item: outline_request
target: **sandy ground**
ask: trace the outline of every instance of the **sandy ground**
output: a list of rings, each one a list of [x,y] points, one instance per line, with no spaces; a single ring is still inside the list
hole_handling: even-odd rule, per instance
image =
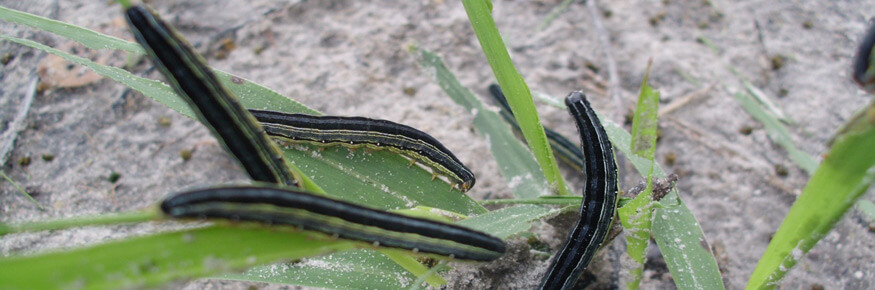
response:
[[[856,44],[875,8],[872,1],[685,1],[623,0],[600,2],[612,52],[617,62],[625,109],[631,107],[648,59],[653,58],[652,84],[662,92],[664,105],[715,83],[708,93],[661,118],[662,135],[657,153],[660,161],[676,155],[675,163],[663,167],[680,175],[679,188],[713,246],[728,289],[742,288],[778,225],[808,178],[721,86],[739,87],[738,79],[724,67],[729,64],[771,96],[797,123],[790,129],[799,148],[818,157],[825,149],[825,143],[852,112],[870,100],[847,77]],[[449,99],[403,48],[413,41],[440,54],[462,82],[482,97],[493,78],[459,1],[211,1],[153,0],[151,4],[205,54],[212,65],[256,81],[328,114],[377,117],[404,123],[431,133],[455,152],[477,174],[478,186],[469,193],[474,197],[510,195],[483,140],[472,130],[470,114]],[[4,170],[49,210],[42,213],[4,181],[0,185],[0,222],[14,222],[141,209],[182,188],[246,180],[243,174],[202,126],[139,94],[124,94],[124,87],[107,79],[76,88],[50,88],[37,95],[16,145]],[[574,89],[585,89],[597,109],[614,116],[626,115],[605,94],[608,76],[606,60],[585,4],[577,0],[544,31],[535,28],[560,1],[495,1],[494,15],[518,67],[532,89],[559,97]],[[780,284],[787,289],[862,289],[875,287],[875,241],[870,218],[853,209]],[[506,259],[490,264],[464,267],[449,274],[450,288],[532,288],[548,261],[534,258],[517,242]],[[162,226],[152,223],[133,226],[101,227],[16,235],[0,238],[0,253],[7,255],[83,245],[161,230]],[[0,5],[127,37],[118,9],[104,1],[3,1]],[[11,61],[0,68],[0,131],[6,131],[44,54],[0,41],[0,54],[9,54]],[[620,261],[622,242],[616,241],[608,252],[599,256],[589,277],[598,288],[613,288],[623,272]],[[647,266],[644,288],[674,288],[670,276],[655,249]],[[0,31],[57,46],[65,45],[61,38],[3,22]],[[543,105],[540,109],[544,122],[573,137],[574,128],[566,113]],[[246,283],[198,280],[188,288],[246,288]],[[238,47],[224,56],[217,48],[224,37],[232,38]],[[627,164],[621,175],[627,188],[640,179]],[[122,55],[100,53],[110,63],[123,63]],[[716,53],[696,39],[705,36],[720,50]],[[178,155],[183,148],[195,151],[186,163]],[[106,181],[113,171],[122,174],[116,183]],[[555,247],[563,233],[546,238]],[[22,157],[32,158],[28,167],[18,164]],[[682,73],[700,80],[699,84],[686,81]],[[553,226],[541,225],[541,232],[553,233]],[[54,155],[53,161],[44,161],[42,155]]]

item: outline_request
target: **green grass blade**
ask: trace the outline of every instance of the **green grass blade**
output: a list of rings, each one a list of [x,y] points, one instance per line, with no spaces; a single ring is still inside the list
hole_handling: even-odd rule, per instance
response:
[[[517,198],[534,198],[541,195],[548,194],[546,181],[536,160],[532,157],[532,153],[516,138],[510,128],[497,113],[484,107],[480,100],[473,95],[470,90],[464,87],[438,56],[427,50],[413,46],[409,49],[418,60],[419,64],[428,70],[434,72],[434,76],[440,86],[454,102],[465,107],[469,112],[476,112],[473,123],[476,129],[490,142],[490,150],[499,166],[502,175]]]
[[[14,187],[16,188],[19,193],[20,193],[31,202],[39,209],[41,210],[45,210],[45,208],[39,203],[29,194],[17,183],[13,180],[1,170],[0,171],[0,177],[1,177],[8,182]]]
[[[536,111],[530,90],[521,75],[517,72],[491,15],[492,3],[488,0],[462,0],[470,21],[488,61],[499,84],[506,96],[513,112],[521,128],[522,133],[540,166],[550,187],[560,195],[569,195],[569,190],[563,180]]]
[[[88,216],[54,220],[28,222],[19,224],[11,224],[4,226],[0,226],[0,236],[13,233],[62,229],[74,227],[117,224],[124,223],[134,223],[151,221],[159,219],[160,213],[156,210],[146,210],[144,211],[127,212],[115,214],[108,214],[96,216]]]
[[[571,3],[576,0],[565,0],[552,9],[552,10],[548,16],[539,24],[537,30],[543,30],[549,26],[558,16],[566,10]]]
[[[127,41],[81,27],[34,15],[23,12],[0,7],[0,18],[14,23],[28,26],[47,31],[77,42],[92,49],[116,49],[144,55],[144,51],[139,44]],[[270,109],[278,111],[313,114],[319,114],[319,112],[309,108],[293,100],[277,101],[273,100],[285,97],[265,87],[219,70],[213,70],[223,85],[231,89],[244,105],[248,103],[252,105],[246,107],[253,108]],[[178,111],[173,104],[181,101],[173,95],[168,96],[160,91],[173,91],[160,87],[160,82],[148,83],[144,86],[134,87],[137,82],[127,82],[117,78],[113,79],[141,92],[151,86],[157,86],[151,96],[160,102]],[[267,98],[269,102],[259,103],[261,98]],[[79,62],[64,57],[69,61],[79,64]],[[19,42],[24,45],[33,46]],[[92,69],[96,68],[87,66]]]
[[[632,132],[633,142],[631,146],[632,152],[636,155],[643,157],[652,162],[655,155],[657,137],[657,125],[658,109],[660,94],[648,84],[648,79],[650,68],[650,63],[648,67],[642,82],[636,108],[633,119]]]
[[[788,270],[824,236],[828,233],[860,196],[864,194],[875,178],[875,154],[871,154],[875,144],[875,103],[873,103],[850,120],[848,124],[837,134],[833,144],[822,163],[814,173],[802,193],[794,203],[760,260],[747,285],[747,289],[770,289],[775,287]]]
[[[488,204],[523,204],[546,205],[575,205],[579,207],[582,201],[582,196],[546,196],[541,198],[531,199],[509,199],[487,200],[481,201],[480,203],[485,205]],[[553,197],[555,198],[548,198]]]
[[[786,113],[775,104],[767,94],[760,89],[755,86],[750,82],[744,79],[742,79],[743,85],[748,93],[753,97],[771,114],[777,118],[777,119],[786,124],[793,124],[794,122]],[[740,76],[739,74],[739,78],[743,78]]]
[[[440,261],[426,272],[418,276],[417,280],[412,283],[410,287],[406,288],[409,290],[416,290],[420,289],[422,285],[426,278],[432,275],[437,275],[437,272],[441,271],[445,272],[453,269],[447,265],[448,261]]]
[[[559,213],[562,209],[551,209],[533,205],[521,205],[518,206],[501,209],[460,221],[457,224],[493,235],[503,239],[522,232],[529,230],[532,221],[541,219],[555,215]]]
[[[144,54],[145,52],[141,46],[135,43],[130,42],[81,27],[31,14],[24,12],[10,9],[0,6],[0,20],[28,26],[59,35],[62,35],[81,43],[91,49],[107,49],[122,50],[139,54]]]
[[[791,160],[810,175],[815,171],[818,165],[816,159],[810,155],[796,148],[787,129],[782,123],[792,124],[793,120],[786,115],[768,96],[744,77],[735,67],[730,64],[724,64],[725,68],[740,80],[748,93],[741,92],[737,92],[724,85],[724,89],[737,100],[750,115],[763,124],[769,136],[773,141],[787,150]],[[720,50],[714,43],[701,35],[697,40],[710,47],[715,54],[719,54]]]
[[[256,282],[278,283],[332,289],[401,289],[409,286],[417,277],[406,271],[380,252],[369,250],[351,250],[313,258],[308,258],[298,263],[283,263],[271,265],[256,266],[242,273],[231,273],[215,276],[212,278]]]
[[[652,88],[648,83],[650,63],[643,79],[633,120],[632,135],[633,141],[630,148],[634,155],[645,158],[650,164],[646,175],[647,187],[629,203],[617,210],[621,222],[627,233],[626,238],[627,253],[636,264],[629,269],[631,279],[625,286],[629,289],[638,289],[643,275],[643,269],[646,257],[646,252],[651,236],[652,212],[653,203],[652,192],[652,178],[657,136],[659,93]]]
[[[86,248],[31,256],[0,258],[0,278],[4,288],[19,289],[63,289],[68,288],[107,289],[156,287],[164,283],[194,276],[202,276],[212,273],[231,271],[278,260],[294,260],[353,248],[356,243],[344,241],[331,241],[327,237],[303,232],[288,232],[265,228],[255,228],[247,229],[218,226],[166,233],[103,244]],[[317,244],[314,239],[320,240]]]
[[[645,158],[637,155],[631,150],[632,138],[631,134],[624,129],[618,124],[601,114],[597,112],[598,116],[610,139],[616,149],[620,150],[633,165],[642,177],[647,175],[651,169],[651,164],[653,168],[653,177],[660,178],[666,177],[666,173],[656,164]]]
[[[710,248],[694,215],[679,199],[678,204],[664,207],[658,207],[654,210],[652,227],[653,237],[660,249],[678,289],[724,289],[723,280]]]
[[[447,281],[443,279],[440,275],[436,273],[424,265],[418,260],[404,251],[392,249],[382,249],[378,251],[403,268],[409,273],[418,278],[414,285],[422,284],[424,282],[436,289],[443,285],[447,285]]]
[[[630,277],[629,281],[624,285],[628,289],[638,289],[643,275],[643,269],[646,257],[646,252],[651,236],[652,213],[653,209],[652,194],[652,182],[648,182],[647,187],[635,198],[624,206],[618,209],[618,215],[625,232],[627,253],[635,265],[627,264]]]
[[[794,144],[788,130],[776,117],[769,113],[755,100],[749,94],[740,92],[733,94],[734,97],[750,115],[763,124],[768,133],[769,137],[776,143],[783,147],[788,153],[791,159],[801,168],[806,171],[809,175],[814,173],[818,165],[817,161],[810,155],[798,149]]]

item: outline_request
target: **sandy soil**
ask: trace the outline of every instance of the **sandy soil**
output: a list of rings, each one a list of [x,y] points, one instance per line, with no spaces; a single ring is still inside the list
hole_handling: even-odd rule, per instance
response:
[[[869,100],[848,78],[850,63],[858,39],[875,11],[872,1],[685,1],[623,0],[600,2],[611,49],[618,66],[625,109],[631,107],[648,59],[653,58],[652,84],[661,91],[665,105],[714,83],[706,94],[661,118],[662,135],[657,154],[661,161],[674,154],[677,161],[663,167],[680,175],[679,189],[714,247],[728,289],[742,288],[778,225],[808,178],[721,86],[739,87],[739,80],[724,67],[729,64],[771,96],[797,123],[790,129],[799,148],[818,157],[838,125]],[[469,114],[451,101],[403,48],[413,41],[440,54],[462,82],[483,97],[493,77],[459,1],[219,1],[153,0],[152,5],[206,55],[211,65],[256,81],[328,114],[377,117],[401,122],[429,132],[453,150],[478,175],[478,186],[469,193],[473,196],[510,196],[484,141],[473,131]],[[169,193],[187,187],[245,180],[244,176],[203,127],[138,94],[126,94],[124,86],[103,79],[76,89],[50,88],[37,95],[9,162],[2,169],[49,209],[41,213],[6,182],[0,183],[0,222],[14,222],[133,210],[149,206]],[[626,114],[606,96],[607,63],[585,4],[577,0],[545,30],[535,29],[560,0],[496,1],[494,15],[518,67],[532,89],[559,97],[574,89],[585,89],[597,109],[618,117]],[[862,289],[875,287],[875,241],[870,218],[853,209],[781,283],[787,289]],[[508,257],[492,264],[463,267],[449,275],[450,288],[532,288],[548,261],[535,258],[516,243]],[[151,224],[103,227],[14,235],[0,239],[0,253],[6,255],[77,246],[160,230],[163,225]],[[117,8],[104,1],[2,1],[1,5],[125,37],[127,32]],[[1,41],[0,52],[14,58],[0,69],[0,132],[7,129],[44,54]],[[591,276],[600,288],[611,288],[622,274],[620,241],[597,259]],[[670,276],[655,249],[646,270],[645,288],[674,288]],[[59,47],[66,42],[58,37],[3,22],[0,31]],[[546,123],[569,135],[576,133],[565,112],[544,106],[539,108]],[[188,288],[245,288],[245,282],[197,281]],[[627,188],[640,179],[627,164],[622,174]],[[218,49],[223,38],[232,38],[238,47],[225,55]],[[195,149],[192,158],[185,163],[178,155],[181,149]],[[717,52],[697,41],[701,35],[718,47]],[[122,56],[103,54],[111,64],[123,62]],[[122,174],[116,183],[106,181],[113,171]],[[541,225],[540,232],[553,233],[553,226]],[[564,233],[546,239],[554,246]],[[698,79],[699,85],[685,80],[682,73]],[[27,167],[18,163],[24,156],[32,159]],[[42,160],[42,155],[54,155],[53,161]]]

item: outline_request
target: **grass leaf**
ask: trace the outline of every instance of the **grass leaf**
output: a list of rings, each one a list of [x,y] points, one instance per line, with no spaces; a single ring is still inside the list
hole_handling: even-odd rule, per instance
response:
[[[1,170],[0,171],[0,177],[1,177],[15,187],[19,193],[26,198],[41,210],[45,210],[46,209],[29,194],[17,183],[13,180]],[[0,235],[2,235],[2,231],[0,231]]]
[[[854,203],[869,187],[875,179],[875,154],[871,154],[875,144],[875,101],[858,113],[838,132],[830,149],[823,161],[814,173],[801,194],[794,203],[760,260],[747,285],[747,289],[774,289],[786,272],[824,236],[828,233]]]
[[[29,26],[41,30],[49,32],[69,38],[81,43],[91,49],[107,49],[122,50],[139,54],[146,54],[141,46],[135,43],[126,41],[115,37],[106,35],[89,29],[28,13],[10,9],[0,6],[0,19],[14,23]]]
[[[747,93],[738,92],[733,95],[734,97],[750,115],[763,124],[768,133],[769,137],[776,143],[783,147],[788,153],[791,159],[801,168],[806,171],[809,175],[814,173],[818,165],[817,161],[810,155],[798,149],[794,144],[788,130],[776,117],[769,113],[755,100]]]
[[[627,252],[631,259],[637,263],[630,270],[631,279],[625,286],[630,289],[638,289],[643,275],[643,269],[646,257],[646,252],[651,236],[653,197],[653,182],[652,178],[657,136],[659,93],[652,88],[648,83],[650,68],[649,62],[642,82],[633,121],[631,150],[633,154],[643,158],[651,163],[646,175],[647,187],[626,205],[618,209],[619,218],[626,232]]]
[[[485,55],[500,86],[507,97],[510,106],[520,126],[526,142],[537,160],[551,189],[561,195],[568,195],[570,191],[565,184],[554,158],[552,149],[549,145],[535,108],[531,93],[523,78],[515,68],[491,15],[491,2],[487,0],[463,0],[462,2]]]
[[[298,263],[282,263],[271,265],[256,266],[242,273],[232,273],[215,276],[213,278],[242,281],[276,283],[333,289],[400,289],[408,287],[415,281],[417,277],[403,269],[382,253],[371,250],[356,249],[318,257],[308,258]]]
[[[481,215],[469,218],[461,221],[457,224],[487,233],[503,239],[519,233],[525,231],[529,230],[532,221],[542,219],[559,213],[562,209],[550,209],[534,205],[521,205],[518,206],[500,209]]]
[[[0,258],[0,280],[5,288],[17,289],[110,288],[132,288],[155,287],[174,280],[243,268],[258,264],[281,260],[293,260],[353,248],[356,244],[346,241],[333,241],[327,236],[312,233],[279,231],[271,228],[256,228],[244,229],[237,227],[212,226],[204,228],[166,233],[112,242],[86,248],[29,256]]]
[[[710,246],[704,237],[693,214],[679,199],[677,205],[658,207],[654,210],[652,227],[653,237],[660,249],[678,289],[724,289],[723,281],[716,262],[711,252]]]

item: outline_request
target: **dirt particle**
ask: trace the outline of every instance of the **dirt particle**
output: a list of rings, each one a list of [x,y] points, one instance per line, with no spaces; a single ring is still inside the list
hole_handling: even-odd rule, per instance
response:
[[[600,69],[599,67],[592,63],[588,61],[585,63],[585,67],[594,73],[598,74]]]
[[[664,12],[660,12],[650,17],[649,20],[650,25],[654,27],[658,26],[666,17],[666,13]]]
[[[255,55],[260,55],[265,49],[266,51],[267,45],[263,44],[257,44],[253,49],[253,51]]]
[[[27,167],[31,162],[32,160],[30,156],[23,156],[25,157],[20,157],[17,161],[18,164],[23,167]]]
[[[41,159],[47,162],[49,162],[53,161],[54,157],[54,155],[50,154],[43,154],[42,156],[41,154]]]
[[[408,96],[414,96],[417,92],[416,88],[412,87],[404,87],[403,89],[403,93]]]
[[[109,182],[114,183],[115,183],[120,179],[121,175],[120,173],[113,171],[109,174],[109,175],[107,179]]]
[[[805,29],[812,29],[814,25],[812,21],[811,20],[807,20],[802,23],[802,27]]]
[[[216,59],[226,59],[236,47],[236,42],[231,38],[227,37],[222,39],[218,42],[218,47],[216,50],[214,55]]]
[[[26,186],[24,189],[26,193],[28,193],[30,196],[35,198],[36,197],[40,196],[42,192],[40,191],[38,187],[32,186]]]
[[[786,63],[787,58],[785,56],[781,55],[776,55],[771,57],[770,61],[772,70],[780,70]]]
[[[675,165],[677,157],[676,153],[672,152],[666,153],[664,161],[666,165],[670,167]]]
[[[14,55],[11,55],[13,54],[7,52],[1,56],[0,57],[0,64],[4,65],[4,66],[6,65],[14,59]]]
[[[50,84],[44,81],[40,81],[37,86],[37,93],[41,94],[50,88],[51,86]]]
[[[784,177],[788,176],[789,172],[788,168],[785,166],[781,164],[776,164],[774,167],[775,173],[780,177]]]
[[[657,136],[656,143],[660,143],[664,135],[662,128],[657,128],[657,132],[656,130]]]
[[[751,126],[745,125],[740,128],[738,132],[742,134],[743,135],[749,135],[752,133],[753,129]]]
[[[166,128],[170,127],[172,125],[172,121],[169,117],[165,116],[161,116],[160,118],[159,116],[158,122],[159,126]]]
[[[809,289],[812,290],[823,290],[826,288],[823,285],[815,283],[816,284],[811,284]]]
[[[188,149],[183,149],[179,151],[179,155],[183,161],[187,161],[191,159],[192,155],[192,151]]]
[[[786,88],[780,88],[777,94],[777,96],[782,98],[787,96],[789,92]]]

